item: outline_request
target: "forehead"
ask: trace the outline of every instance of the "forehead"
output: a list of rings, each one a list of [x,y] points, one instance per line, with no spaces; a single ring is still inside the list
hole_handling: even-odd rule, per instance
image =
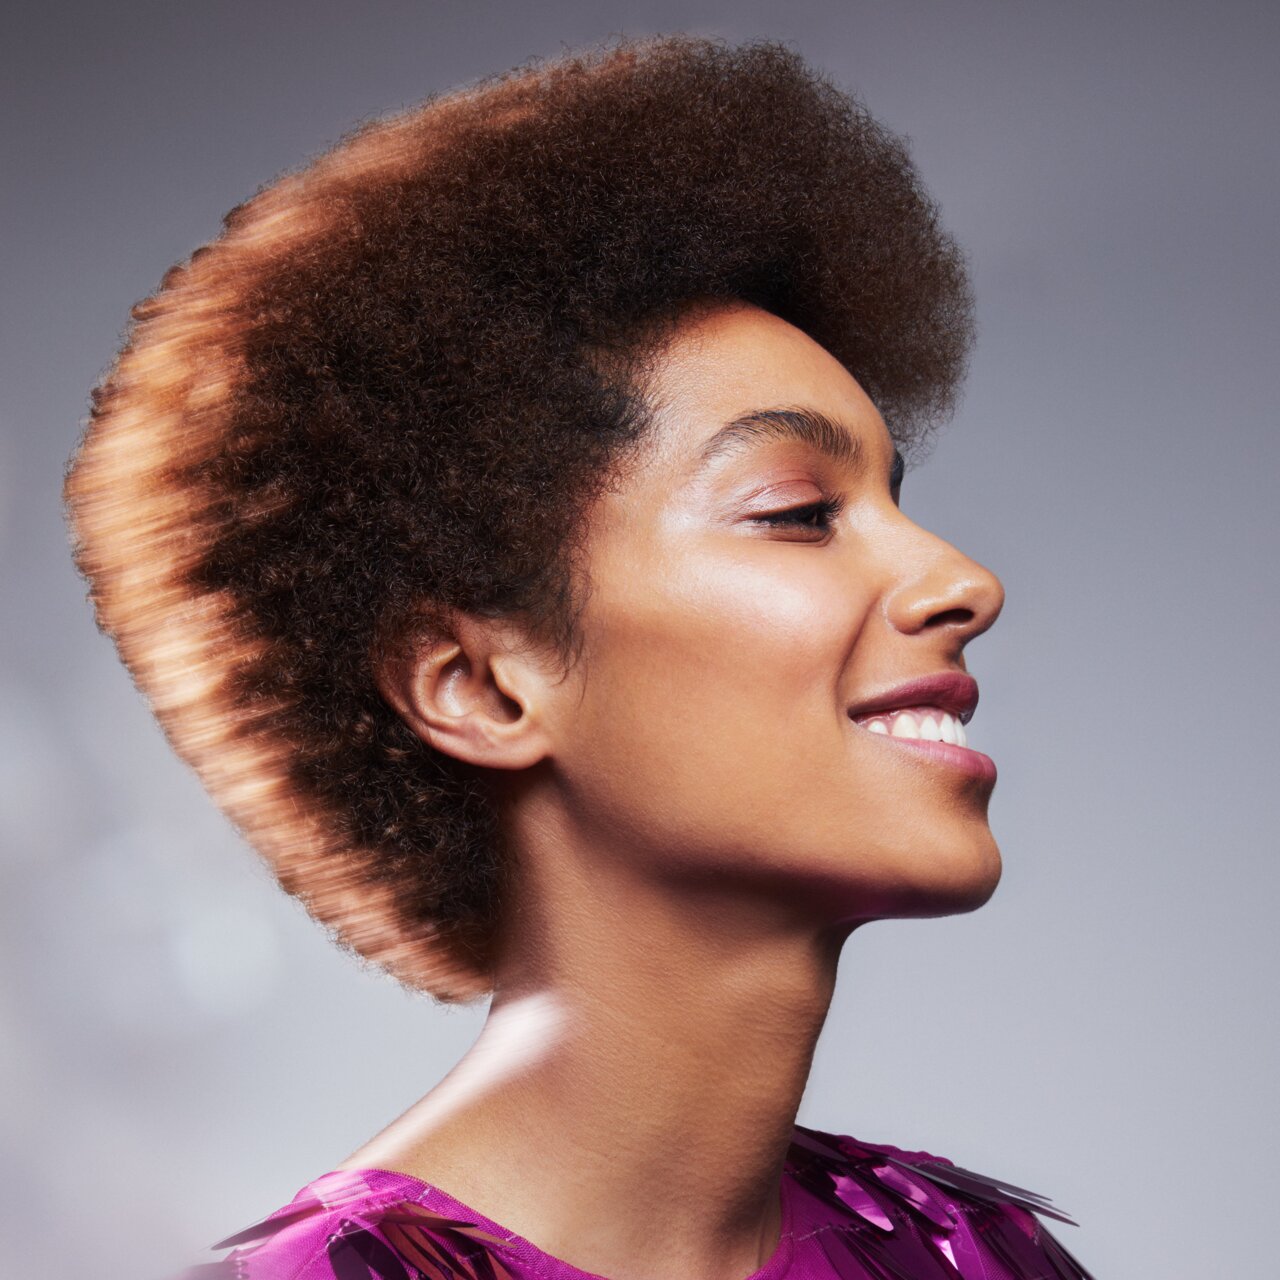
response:
[[[842,425],[860,444],[882,439],[887,446],[889,437],[877,409],[852,375],[833,356],[794,325],[746,303],[718,306],[692,313],[652,360],[645,386],[655,416],[649,462],[659,470],[687,472],[697,466],[707,445],[726,424],[761,411],[783,409],[813,410]]]

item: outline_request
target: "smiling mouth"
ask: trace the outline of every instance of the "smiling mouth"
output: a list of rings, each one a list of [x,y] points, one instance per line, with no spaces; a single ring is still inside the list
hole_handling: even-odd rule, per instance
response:
[[[885,708],[859,715],[849,714],[853,723],[870,734],[887,740],[891,746],[955,769],[989,786],[996,781],[996,765],[990,757],[968,746],[963,719],[968,717],[934,705]]]
[[[854,722],[871,733],[889,736],[899,739],[940,742],[967,748],[967,736],[961,718],[946,710],[933,706],[919,706],[892,709],[855,718]]]
[[[995,782],[996,768],[990,757],[968,746],[965,726],[971,719],[978,702],[978,685],[967,673],[951,670],[909,680],[894,687],[868,692],[865,698],[847,709],[849,719],[863,731],[884,740],[890,750],[898,749],[991,784]]]

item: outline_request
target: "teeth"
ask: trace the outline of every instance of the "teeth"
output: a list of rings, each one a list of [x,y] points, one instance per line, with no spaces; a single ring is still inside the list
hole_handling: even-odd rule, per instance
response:
[[[868,732],[905,739],[943,742],[967,747],[967,737],[964,726],[956,716],[935,707],[893,710],[859,722]]]

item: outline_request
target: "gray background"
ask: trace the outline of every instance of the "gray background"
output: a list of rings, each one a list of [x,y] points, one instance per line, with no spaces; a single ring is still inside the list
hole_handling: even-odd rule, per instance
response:
[[[616,33],[690,32],[785,38],[904,133],[974,268],[982,334],[962,412],[932,458],[907,480],[906,509],[1002,574],[1010,597],[1002,622],[969,655],[984,688],[975,736],[1003,771],[992,809],[1007,868],[994,901],[964,919],[874,925],[853,938],[800,1120],[937,1153],[1049,1194],[1082,1223],[1060,1233],[1101,1279],[1275,1276],[1277,968],[1276,430],[1277,8],[1260,3],[679,3],[136,2],[27,5],[3,36],[3,387],[0,483],[3,588],[0,1140],[4,1143],[0,1275],[139,1280],[282,1204],[433,1084],[472,1040],[484,1010],[443,1011],[347,961],[270,881],[169,752],[90,617],[65,549],[58,502],[61,468],[133,301],[153,288],[164,268],[216,232],[221,212],[363,119],[524,59]]]

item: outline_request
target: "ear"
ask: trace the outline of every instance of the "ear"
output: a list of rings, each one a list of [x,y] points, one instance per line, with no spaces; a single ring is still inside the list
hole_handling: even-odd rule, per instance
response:
[[[551,753],[551,741],[546,729],[547,698],[556,679],[546,653],[523,640],[509,623],[456,613],[429,637],[401,645],[378,660],[377,682],[384,697],[423,742],[457,759],[488,768],[514,770],[529,768]]]

